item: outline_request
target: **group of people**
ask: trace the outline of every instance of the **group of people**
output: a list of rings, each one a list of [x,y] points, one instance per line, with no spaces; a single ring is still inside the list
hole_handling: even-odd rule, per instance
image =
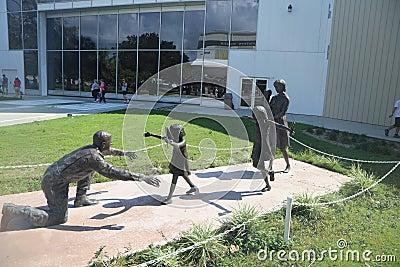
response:
[[[100,83],[96,80],[92,83],[91,90],[92,96],[93,98],[93,102],[97,102],[102,103],[102,102],[106,103],[106,98],[105,98],[107,86],[103,79],[100,79]],[[121,83],[121,90],[123,97],[124,104],[125,103],[129,103],[129,99],[128,101],[127,96],[128,85],[125,79],[123,79]]]
[[[102,102],[106,103],[106,97],[105,99],[106,91],[106,84],[103,79],[100,79],[100,83],[96,80],[92,83],[91,90],[92,96],[94,100],[93,101],[93,102],[97,102],[102,103]]]
[[[17,98],[22,98],[21,85],[21,80],[17,77],[16,76],[13,82],[13,87]],[[4,95],[8,95],[8,85],[9,81],[7,76],[4,74],[2,75],[1,84],[2,94]]]

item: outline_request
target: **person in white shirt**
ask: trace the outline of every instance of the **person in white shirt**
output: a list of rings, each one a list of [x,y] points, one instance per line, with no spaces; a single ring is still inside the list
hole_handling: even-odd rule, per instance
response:
[[[388,136],[390,131],[391,130],[395,128],[395,133],[393,137],[396,138],[400,138],[399,134],[400,128],[400,100],[397,100],[392,110],[392,112],[389,116],[390,118],[394,116],[395,118],[395,123],[386,129],[385,130],[385,135]]]

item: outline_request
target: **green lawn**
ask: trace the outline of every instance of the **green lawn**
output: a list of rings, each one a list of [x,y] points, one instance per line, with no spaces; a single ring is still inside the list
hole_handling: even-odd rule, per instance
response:
[[[153,266],[198,266],[199,262],[211,266],[309,266],[311,262],[296,259],[296,253],[313,250],[320,258],[312,265],[319,266],[399,266],[400,262],[399,241],[400,231],[399,221],[400,217],[400,170],[396,169],[393,173],[371,190],[358,197],[338,204],[311,208],[294,206],[292,214],[291,239],[287,245],[283,243],[284,210],[265,215],[235,232],[197,248],[162,261]],[[93,133],[101,129],[108,131],[113,135],[113,147],[120,148],[124,146],[136,149],[143,148],[143,143],[129,141],[142,139],[143,129],[134,123],[123,128],[124,115],[119,112],[73,117],[0,128],[0,166],[51,163],[70,151],[90,143]],[[323,202],[343,198],[358,192],[383,175],[392,168],[394,164],[361,164],[358,168],[351,163],[343,160],[334,160],[308,151],[293,141],[290,153],[290,157],[352,176],[356,178],[338,192],[319,198],[305,195],[294,197],[302,202]],[[106,263],[94,262],[95,266],[129,266],[150,260],[207,238],[250,218],[257,213],[252,207],[244,207],[227,220],[220,228],[216,229],[206,226],[197,226],[183,235],[181,239],[161,247],[153,247],[128,257],[118,258]],[[247,119],[242,120],[246,128],[245,133],[228,134],[222,126],[211,119],[194,119],[185,125],[187,143],[199,146],[207,146],[213,143],[200,142],[205,139],[213,141],[217,148],[229,148],[232,142],[236,148],[251,146],[254,134],[254,123]],[[325,152],[345,157],[369,160],[399,160],[398,151],[382,154],[370,150],[359,150],[329,143],[315,138],[304,133],[310,126],[297,123],[295,138],[308,145]],[[0,195],[40,190],[40,179],[46,167],[21,169],[0,169]],[[188,153],[195,162],[193,169],[232,164],[249,161],[250,149],[235,150],[232,154],[225,150],[219,150],[215,153],[188,146]],[[112,158],[106,159],[115,165],[130,168],[135,171],[150,173],[167,173],[168,162],[161,147],[148,150],[150,162],[143,151],[138,154],[139,158],[132,162],[126,162],[124,158]],[[179,114],[169,117],[167,111],[155,111],[148,117],[139,113],[131,115],[133,120],[145,122],[145,130],[161,133],[162,125],[186,120],[184,114]],[[326,251],[337,250],[337,254],[357,251],[361,253],[371,251],[370,258],[380,256],[388,262],[364,261],[346,261],[342,254],[342,260],[331,260]],[[289,252],[280,261],[274,253],[271,260],[262,261],[257,258],[257,253],[266,247],[269,252],[283,250]],[[146,139],[145,147],[149,147],[161,143],[156,138]],[[338,249],[337,240],[345,240],[347,245],[344,249]],[[95,182],[100,182],[108,179],[95,175]],[[233,125],[238,121],[227,118],[227,122]],[[238,250],[230,250],[231,246],[237,246]],[[248,134],[250,142],[242,137]],[[97,254],[101,257],[101,247]],[[397,257],[395,262],[391,256]]]

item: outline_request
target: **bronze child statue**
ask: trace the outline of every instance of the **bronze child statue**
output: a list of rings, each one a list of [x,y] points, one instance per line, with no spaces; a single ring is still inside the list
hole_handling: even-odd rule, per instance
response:
[[[190,189],[185,194],[199,193],[198,189],[189,178],[190,172],[189,166],[188,155],[186,147],[186,142],[183,138],[186,134],[183,125],[179,124],[173,124],[168,128],[166,128],[166,136],[162,136],[154,134],[147,132],[143,135],[146,137],[152,136],[165,141],[172,146],[173,149],[171,161],[169,165],[169,172],[173,174],[172,181],[169,193],[167,198],[163,202],[163,204],[168,204],[172,203],[171,199],[176,187],[178,177],[182,176],[189,185]]]

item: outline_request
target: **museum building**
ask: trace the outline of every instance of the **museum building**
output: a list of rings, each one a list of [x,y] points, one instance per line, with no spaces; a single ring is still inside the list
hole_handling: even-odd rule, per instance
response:
[[[180,0],[6,0],[0,2],[0,20],[2,27],[0,34],[0,70],[12,81],[15,76],[22,78],[22,91],[28,95],[78,96],[90,97],[90,88],[94,80],[104,80],[107,85],[107,98],[120,98],[120,84],[123,79],[127,80],[130,94],[140,100],[154,100],[181,103],[189,102],[203,106],[219,104],[222,109],[228,92],[233,96],[233,107],[237,109],[253,107],[259,93],[258,88],[268,88],[273,90],[273,80],[284,79],[287,84],[287,92],[291,100],[289,113],[325,117],[386,126],[386,118],[395,100],[400,98],[400,2],[395,0],[368,0],[362,1],[328,0],[210,0],[203,1]]]

